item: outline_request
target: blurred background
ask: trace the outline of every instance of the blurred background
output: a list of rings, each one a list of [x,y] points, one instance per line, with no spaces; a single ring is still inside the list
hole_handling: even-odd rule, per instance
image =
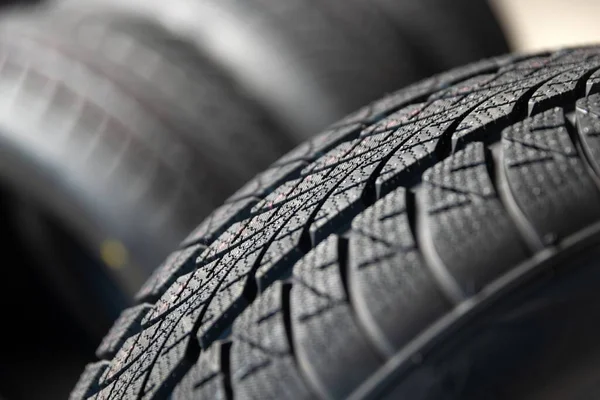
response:
[[[527,52],[540,51],[562,47],[597,44],[600,37],[600,27],[596,20],[596,12],[600,11],[600,3],[593,0],[575,0],[567,2],[559,0],[529,0],[525,1],[513,0],[491,0],[490,4],[502,26],[512,51]]]
[[[440,71],[511,51],[535,51],[594,42],[600,33],[594,18],[600,5],[590,0],[563,1],[471,0],[171,0],[76,0],[16,1],[0,3],[0,248],[4,252],[0,298],[6,313],[1,330],[5,347],[0,353],[0,397],[10,399],[65,399],[87,361],[93,360],[95,348],[121,310],[133,302],[136,292],[151,273],[206,216],[247,181],[286,152],[350,112],[375,99]]]

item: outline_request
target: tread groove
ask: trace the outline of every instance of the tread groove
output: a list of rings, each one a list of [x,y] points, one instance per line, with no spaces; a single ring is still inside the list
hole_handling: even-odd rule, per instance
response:
[[[291,298],[290,294],[292,287],[292,283],[288,281],[283,283],[281,291],[282,301],[282,306],[283,318],[286,336],[289,347],[289,351],[291,355],[296,362],[295,355],[295,350],[292,326],[291,319]]]
[[[347,237],[337,235],[337,245],[338,261],[340,277],[342,283],[342,287],[349,304],[351,305],[351,298],[350,291],[348,283],[348,264],[347,260],[348,256],[348,245],[349,245]]]
[[[498,185],[499,186],[498,180],[498,176],[497,165],[495,162],[492,152],[489,147],[484,145],[484,153],[485,165],[487,173],[493,188],[495,192],[499,193]],[[502,199],[499,194],[497,198],[498,198],[505,209],[506,207],[502,201]]]
[[[455,304],[459,304],[467,298],[466,294],[444,265],[435,248],[430,231],[425,203],[424,194],[420,186],[415,186],[410,190],[406,190],[406,198],[407,208],[411,203],[409,215],[409,222],[412,218],[413,222],[409,225],[413,226],[416,247],[421,251],[424,262],[442,293],[444,293],[448,300]]]
[[[506,174],[506,167],[504,164],[503,147],[501,143],[497,143],[489,149],[489,153],[492,157],[488,159],[488,164],[493,165],[490,169],[494,174],[492,180],[495,183],[498,196],[508,215],[513,221],[515,225],[530,253],[536,253],[546,248],[543,241],[518,205],[511,191]]]
[[[300,364],[296,351],[296,345],[292,321],[292,311],[291,292],[293,285],[293,281],[289,280],[283,283],[281,288],[282,304],[282,311],[285,333],[290,355],[301,379],[305,384],[307,388],[311,391],[312,395],[317,396],[311,379],[306,375],[305,370]]]
[[[220,347],[221,351],[220,359],[221,363],[221,371],[223,375],[224,390],[225,398],[227,400],[233,400],[234,396],[231,378],[231,361],[230,357],[231,347],[231,342],[227,341],[222,343]]]

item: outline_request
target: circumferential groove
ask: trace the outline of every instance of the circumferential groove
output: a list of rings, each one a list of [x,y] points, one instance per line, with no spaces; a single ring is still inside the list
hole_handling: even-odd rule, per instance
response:
[[[422,189],[422,184],[420,184],[406,191],[406,196],[407,212],[412,223],[416,245],[422,255],[424,261],[438,286],[450,301],[455,304],[459,304],[467,298],[467,296],[445,266],[442,260],[439,256],[435,248],[428,218],[426,206],[425,192]]]
[[[299,375],[305,383],[307,388],[313,388],[309,377],[305,375],[304,368],[302,368],[296,356],[296,352],[293,328],[291,317],[291,290],[294,284],[290,281],[287,281],[282,284],[281,293],[282,299],[282,306],[281,310],[282,314],[286,338],[289,348],[289,354],[295,365]]]
[[[488,155],[491,156],[486,159],[487,163],[492,164],[488,168],[493,174],[491,178],[495,185],[498,196],[508,215],[511,219],[528,249],[532,253],[536,253],[544,249],[544,243],[542,239],[520,208],[517,203],[510,188],[506,174],[506,167],[504,163],[503,147],[501,142],[498,142],[488,148]]]

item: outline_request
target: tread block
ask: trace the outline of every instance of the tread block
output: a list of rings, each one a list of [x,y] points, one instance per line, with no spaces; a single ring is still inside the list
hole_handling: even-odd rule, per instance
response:
[[[259,200],[251,197],[246,197],[235,201],[226,203],[218,208],[209,215],[198,227],[194,229],[182,243],[181,247],[187,247],[197,243],[204,245],[209,245],[225,230],[233,223],[243,219],[244,211],[250,208]]]
[[[372,373],[382,362],[371,348],[352,315],[341,277],[338,253],[338,238],[332,235],[320,244],[295,265],[292,279],[294,284],[291,290],[291,322],[297,358],[307,377],[321,396],[331,398],[344,398],[361,382]]]
[[[372,162],[367,158],[366,165],[358,167],[353,171],[335,188],[333,192],[326,200],[317,213],[309,229],[312,244],[318,243],[335,227],[331,225],[339,225],[347,223],[345,216],[350,210],[362,207],[364,191],[371,177],[377,166],[377,162]]]
[[[180,319],[171,321],[163,329],[171,329],[159,338],[160,345],[148,352],[153,358],[149,364],[141,366],[139,377],[144,383],[140,388],[133,386],[132,397],[141,394],[141,399],[153,399],[166,396],[191,366],[196,356],[189,356],[191,348],[195,348],[194,323],[202,310],[200,301],[191,300],[182,307]],[[172,315],[179,316],[177,312],[168,315]]]
[[[306,164],[306,162],[299,160],[301,161],[293,161],[287,164],[277,166],[277,165],[270,168],[260,174],[233,194],[225,203],[235,202],[244,198],[249,197],[263,198],[271,192],[275,187],[288,180],[302,169]]]
[[[507,68],[491,86],[496,93],[489,92],[487,98],[479,104],[460,122],[452,136],[452,143],[457,144],[466,144],[466,140],[474,140],[480,135],[490,135],[483,128],[487,126],[501,122],[510,122],[509,117],[526,106],[522,101],[527,98],[527,94],[538,86],[542,86],[552,79],[575,70],[580,66],[580,59],[567,51],[563,53],[557,53],[552,56],[538,59],[531,59]]]
[[[510,114],[514,111],[518,101],[526,96],[527,86],[519,86],[519,89],[507,89],[496,94],[479,105],[464,118],[459,124],[452,136],[452,141],[454,145],[461,144],[473,137],[479,132],[481,132],[483,127],[502,120],[507,120]],[[534,86],[537,80],[531,80],[530,87]]]
[[[348,261],[349,265],[349,291],[358,317],[381,352],[390,356],[412,339],[423,329],[450,310],[451,306],[437,287],[425,264],[417,247],[411,231],[405,197],[405,189],[399,188],[386,195],[354,220],[349,235]]]
[[[512,194],[523,212],[545,243],[551,243],[555,240],[575,232],[600,217],[600,195],[586,168],[569,136],[565,122],[563,110],[558,107],[513,125],[502,132],[502,142],[505,171]]]
[[[577,93],[576,92],[580,87],[583,91],[584,78],[587,74],[600,66],[600,60],[597,55],[593,55],[592,58],[585,61],[582,66],[578,67],[554,77],[537,89],[530,99],[528,105],[528,114],[531,115],[536,113],[551,106],[557,106],[559,102],[572,99]]]
[[[600,70],[597,70],[589,77],[586,83],[585,92],[586,96],[590,96],[590,95],[598,93],[600,90]]]
[[[525,258],[525,245],[520,241],[518,232],[501,204],[489,175],[484,146],[481,142],[470,145],[428,170],[423,176],[427,215],[427,219],[424,223],[428,224],[436,251],[447,269],[465,292],[470,295],[475,293],[492,280]]]
[[[233,325],[232,334],[233,340],[231,350],[231,376],[233,392],[238,399],[262,399],[303,398],[308,399],[314,397],[302,377],[293,357],[286,331],[286,323],[284,313],[289,313],[283,308],[288,307],[284,299],[286,289],[281,282],[276,282],[264,292],[256,302],[241,314]]]
[[[597,174],[600,174],[600,94],[595,94],[588,97],[578,100],[576,104],[576,118],[578,135],[581,145],[585,152],[589,161]]]
[[[109,363],[108,361],[100,361],[86,365],[85,369],[71,393],[69,399],[72,400],[83,400],[88,398],[94,394],[99,388],[99,382],[102,375],[108,367]]]
[[[362,142],[358,139],[342,143],[331,150],[318,159],[306,166],[301,172],[302,177],[306,177],[312,175],[316,175],[322,172],[332,171],[336,167],[351,158],[355,153],[355,148]]]
[[[250,245],[248,250],[240,250],[238,255],[234,252],[227,254],[222,261],[215,266],[216,272],[213,280],[217,280],[218,286],[210,292],[203,290],[210,296],[207,300],[204,311],[200,319],[196,322],[198,326],[196,335],[201,347],[205,349],[209,347],[211,342],[219,337],[220,331],[228,326],[244,307],[248,304],[243,291],[251,278],[249,275],[257,261],[261,250],[254,250]]]
[[[193,334],[194,322],[199,316],[202,306],[202,300],[194,297],[165,316],[166,317],[140,332],[139,338],[126,364],[112,362],[111,367],[112,373],[104,383],[107,387],[113,380],[114,386],[109,398],[122,398],[139,397],[143,399],[165,395],[165,389],[177,382],[189,365],[187,353],[191,341],[195,340]]]
[[[436,158],[435,152],[446,132],[454,119],[468,111],[468,107],[461,104],[456,98],[436,100],[421,110],[415,121],[400,127],[392,132],[395,145],[391,153],[382,168],[375,182],[378,197],[382,197],[400,184],[404,180],[409,181],[414,179],[413,171],[427,162],[433,162]],[[443,115],[442,110],[450,110],[452,115]]]
[[[324,132],[317,135],[315,137],[286,154],[273,164],[276,166],[281,166],[296,161],[313,161],[323,154],[327,152],[341,143],[355,138],[359,133],[362,127],[362,124],[354,122],[338,126],[333,126]]]
[[[279,221],[272,223],[269,227],[273,234],[271,243],[266,250],[258,267],[256,275],[260,288],[269,283],[270,277],[283,263],[289,270],[292,264],[289,260],[295,260],[300,254],[298,248],[301,244],[305,227],[310,224],[311,216],[323,209],[322,203],[329,195],[357,167],[356,162],[340,163],[304,176],[291,191],[284,191],[284,196],[273,194],[274,200],[265,199],[265,205],[269,207],[278,206]],[[343,151],[336,149],[330,151],[336,154],[346,154],[345,145]],[[285,202],[286,197],[292,199]]]
[[[118,398],[125,396],[147,398],[165,395],[165,390],[176,383],[181,375],[186,371],[190,364],[189,357],[190,351],[197,347],[195,343],[195,325],[205,308],[208,298],[213,291],[209,290],[202,291],[198,290],[202,285],[215,287],[220,277],[215,277],[216,283],[204,276],[204,280],[197,277],[202,274],[197,271],[180,277],[175,285],[167,291],[142,321],[143,330],[128,339],[113,360],[108,371],[103,380],[101,394],[110,389],[110,398]]]
[[[257,267],[255,275],[256,282],[259,290],[263,290],[272,282],[282,274],[290,271],[292,263],[303,255],[299,248],[303,234],[305,221],[309,218],[310,210],[301,210],[289,216],[285,224],[275,235],[272,241],[263,255]],[[308,203],[309,199],[307,196],[306,200]]]
[[[469,79],[477,75],[491,73],[517,59],[515,55],[505,55],[497,57],[483,60],[464,66],[455,68],[436,76],[414,84],[390,94],[375,102],[362,108],[357,112],[342,120],[334,126],[346,125],[351,122],[361,122],[367,124],[374,123],[386,117],[390,112],[412,106],[416,102],[422,100],[431,94],[435,94],[439,92],[443,93],[444,89],[458,83]]]
[[[96,357],[103,358],[113,357],[122,346],[126,340],[141,328],[141,322],[146,313],[153,307],[149,304],[141,304],[124,310],[117,319],[108,333],[103,339],[96,352]]]
[[[464,81],[460,82],[460,84],[448,87],[447,89],[436,92],[430,96],[429,101],[440,99],[458,97],[476,94],[490,84],[498,76],[495,74],[485,74],[481,75],[478,75]]]
[[[101,387],[104,391],[111,383],[115,383],[114,390],[125,390],[131,379],[133,373],[138,371],[142,365],[149,363],[151,357],[150,352],[154,347],[159,346],[163,324],[157,323],[144,329],[126,340],[123,346],[117,353],[111,362],[109,367],[101,378]],[[165,321],[164,325],[169,323]]]
[[[456,144],[481,132],[487,127],[497,123],[501,120],[508,121],[508,117],[514,110],[520,100],[525,97],[528,90],[550,78],[553,74],[573,67],[573,62],[557,67],[556,72],[550,72],[542,67],[549,61],[547,57],[539,60],[528,60],[523,66],[511,66],[502,74],[493,79],[487,75],[484,79],[473,78],[465,83],[465,87],[461,90],[450,89],[445,91],[438,97],[433,96],[430,103],[420,109],[418,113],[410,119],[403,120],[395,132],[395,136],[399,141],[398,149],[385,165],[376,183],[379,195],[384,195],[397,186],[400,180],[413,175],[413,166],[427,160],[432,164],[436,159],[435,151],[440,146],[450,147],[443,144],[449,140],[444,134],[451,134],[452,142]],[[457,127],[452,133],[447,130],[457,123]],[[562,59],[557,55],[556,60]]]
[[[197,362],[183,378],[173,391],[172,400],[179,400],[206,399],[224,400],[228,399],[226,387],[226,382],[227,378],[224,366],[228,363],[227,359],[229,350],[229,344],[217,341],[208,349],[201,353]]]
[[[379,120],[375,123],[363,129],[360,136],[368,136],[385,132],[390,132],[404,125],[412,123],[418,118],[423,110],[428,107],[429,103],[425,102],[408,105]]]
[[[194,267],[194,256],[204,249],[199,245],[193,245],[193,246],[177,251],[169,255],[162,265],[157,268],[151,276],[145,283],[135,296],[138,301],[152,301],[158,298],[176,281],[178,277],[191,271]]]
[[[526,56],[511,54],[507,54],[478,61],[465,66],[454,68],[442,73],[435,78],[437,83],[435,88],[440,91],[451,85],[455,85],[478,75],[498,72],[498,70],[509,67],[517,61],[523,60]]]

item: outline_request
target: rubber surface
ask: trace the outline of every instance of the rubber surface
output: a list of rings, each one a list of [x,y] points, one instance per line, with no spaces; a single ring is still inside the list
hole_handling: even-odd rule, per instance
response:
[[[448,335],[460,324],[446,322],[466,316],[493,289],[503,285],[514,287],[525,281],[519,273],[528,264],[542,270],[564,265],[567,249],[585,241],[600,216],[598,161],[600,126],[600,50],[594,47],[527,56],[507,56],[477,63],[423,81],[365,107],[287,155],[239,191],[204,221],[158,270],[139,293],[137,309],[126,310],[97,353],[103,361],[90,364],[71,396],[75,398],[185,398],[361,398],[383,393],[422,393],[415,398],[428,398],[429,370],[420,357],[425,345]],[[443,383],[436,387],[453,399],[468,391],[458,377],[452,390]],[[406,373],[399,378],[395,371],[401,363]],[[511,298],[508,289],[499,298]]]
[[[233,191],[292,145],[280,128],[217,67],[190,46],[156,25],[140,19],[106,12],[87,17],[51,14],[36,17],[12,15],[3,19],[0,35],[1,49],[0,85],[3,91],[0,127],[5,156],[0,167],[2,177],[41,205],[43,211],[58,218],[84,242],[92,254],[100,254],[106,243],[121,242],[128,258],[112,268],[129,296],[151,272],[142,268],[161,259],[206,215]]]
[[[122,12],[158,23],[174,35],[196,46],[198,51],[218,65],[300,143],[344,115],[388,92],[435,73],[479,59],[505,53],[509,48],[499,25],[486,2],[458,1],[450,3],[438,0],[415,1],[361,0],[289,0],[285,3],[271,0],[206,0],[201,2],[175,0],[168,3],[158,0],[89,0],[83,8],[79,2],[71,0],[53,0],[52,7],[83,9],[94,14],[94,8],[109,6]]]
[[[89,1],[85,6],[69,0],[42,1],[39,7],[9,10],[2,15],[4,99],[7,112],[0,124],[5,160],[0,161],[0,176],[47,214],[61,221],[85,245],[88,252],[110,266],[108,274],[128,296],[145,280],[153,268],[189,231],[232,192],[299,141],[293,134],[312,135],[316,129],[381,93],[421,77],[430,67],[405,44],[407,33],[396,29],[408,23],[395,21],[405,7],[420,18],[419,26],[441,25],[439,15],[408,4],[372,6],[358,0],[349,3],[297,0],[285,5],[265,0],[255,0],[247,4],[236,0],[193,2],[184,0],[168,5],[159,1]],[[432,54],[441,46],[461,48],[458,58],[448,57],[450,64],[505,51],[506,45],[487,6],[476,6],[484,35],[458,33],[441,45],[435,40],[429,44]],[[452,25],[460,25],[463,5],[441,20]],[[305,127],[301,128],[286,118],[290,114]],[[40,131],[53,131],[43,140]],[[219,49],[229,51],[228,56],[215,53]],[[267,81],[255,86],[257,76]],[[29,119],[31,111],[43,116]],[[267,101],[264,91],[275,97]],[[27,234],[25,238],[39,247]]]

